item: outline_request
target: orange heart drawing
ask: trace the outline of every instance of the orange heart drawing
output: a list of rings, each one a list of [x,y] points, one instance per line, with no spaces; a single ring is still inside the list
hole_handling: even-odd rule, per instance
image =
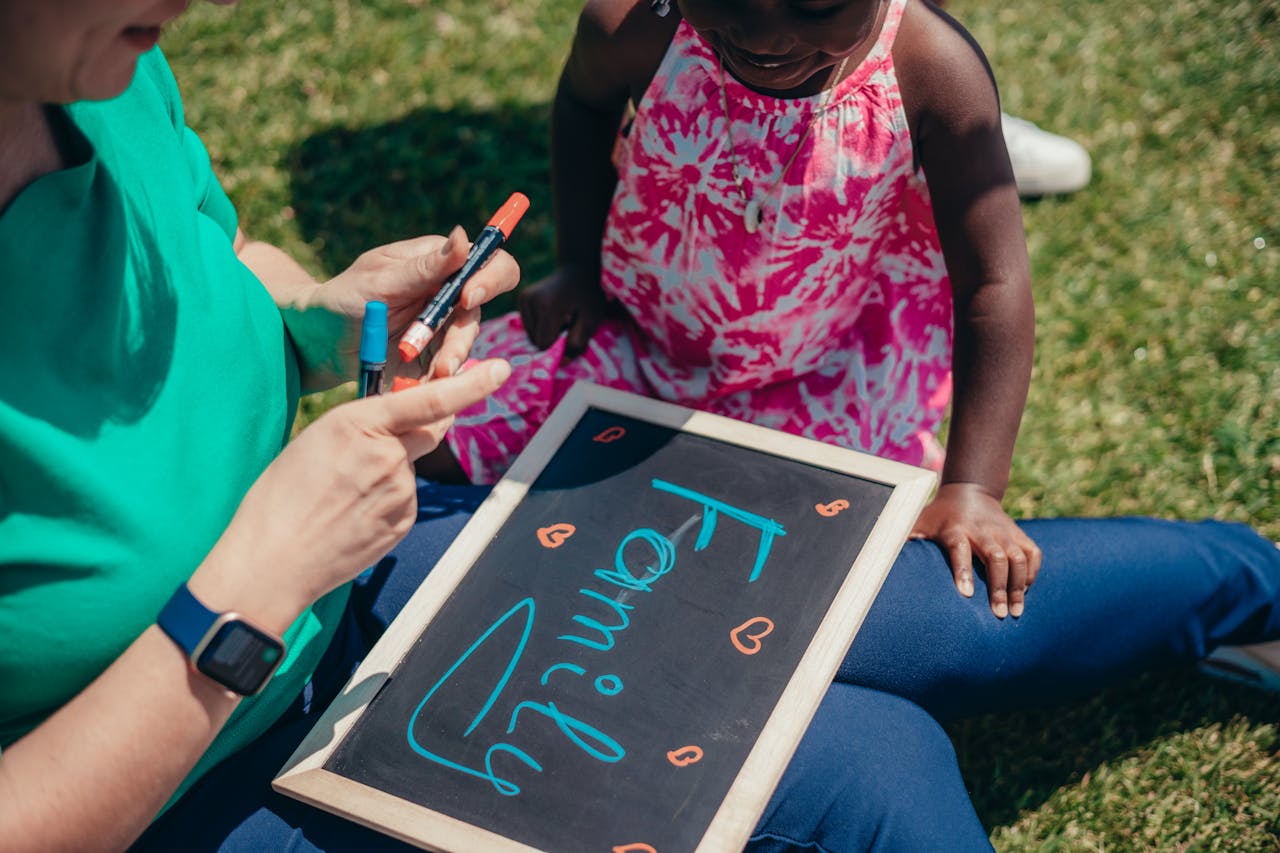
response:
[[[695,745],[689,745],[668,752],[667,757],[670,763],[678,767],[683,767],[697,762],[701,760],[703,756],[703,750],[699,747]]]
[[[658,853],[651,845],[640,843],[632,843],[634,844],[619,845],[612,848],[614,853]]]
[[[562,544],[576,532],[575,526],[568,523],[561,523],[537,529],[537,536],[540,542],[544,547],[553,549],[558,547]]]
[[[846,500],[842,499],[838,499],[827,504],[818,504],[814,506],[818,513],[826,517],[832,517],[836,515],[840,512],[849,508],[851,504]]]
[[[753,655],[759,652],[762,646],[761,639],[771,633],[774,628],[774,623],[766,617],[761,616],[752,618],[733,630],[730,635],[733,644],[737,650],[746,655]]]
[[[592,438],[595,442],[608,443],[619,439],[625,435],[625,428],[615,425],[604,430]]]

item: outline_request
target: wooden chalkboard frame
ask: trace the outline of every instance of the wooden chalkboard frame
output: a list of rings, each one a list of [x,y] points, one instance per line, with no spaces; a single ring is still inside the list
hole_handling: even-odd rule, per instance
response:
[[[486,499],[273,782],[275,790],[428,850],[538,853],[537,848],[334,773],[324,766],[422,633],[517,506],[565,439],[589,409],[598,409],[891,486],[892,493],[776,705],[696,849],[700,852],[741,850],[761,814],[914,523],[937,483],[934,472],[722,417],[586,383],[574,387]]]

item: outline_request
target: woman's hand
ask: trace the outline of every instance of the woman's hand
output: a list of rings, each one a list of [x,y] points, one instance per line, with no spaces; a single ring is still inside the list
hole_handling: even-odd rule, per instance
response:
[[[416,492],[412,462],[438,446],[454,414],[495,391],[511,372],[505,361],[482,362],[459,376],[428,382],[397,393],[360,399],[333,408],[303,431],[262,474],[247,493],[222,537],[191,579],[192,591],[214,610],[235,610],[268,628],[282,633],[302,610],[325,593],[351,579],[382,556],[406,534],[416,519]]]
[[[358,367],[359,329],[367,301],[380,300],[388,306],[388,349],[394,363],[400,336],[450,275],[463,265],[471,245],[464,231],[458,226],[446,237],[430,235],[384,245],[364,252],[349,268],[326,283],[303,282],[304,272],[282,252],[266,244],[238,241],[240,258],[256,273],[277,300],[298,353],[303,371],[303,388],[316,391],[354,378]],[[500,250],[467,283],[449,320],[433,341],[430,352],[438,354],[432,376],[451,375],[466,357],[466,351],[453,341],[452,327],[478,326],[481,304],[515,287],[519,279],[519,266],[509,254]],[[457,363],[447,370],[449,358]]]
[[[607,307],[607,300],[599,282],[599,275],[587,276],[571,266],[562,266],[550,276],[522,291],[519,296],[519,308],[524,327],[534,345],[544,350],[553,344],[562,331],[567,330],[565,353],[566,357],[573,357],[581,353],[603,318]]]
[[[948,553],[956,587],[967,598],[975,593],[972,573],[973,557],[977,557],[985,566],[989,600],[992,611],[998,618],[1022,616],[1027,591],[1039,572],[1042,557],[1040,549],[1002,509],[999,501],[976,484],[955,482],[942,485],[934,499],[922,512],[912,531],[912,538],[927,538],[939,543]]]

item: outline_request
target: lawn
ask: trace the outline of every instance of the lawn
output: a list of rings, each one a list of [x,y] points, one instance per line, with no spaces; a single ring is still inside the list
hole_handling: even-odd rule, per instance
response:
[[[1280,540],[1280,208],[1280,8],[1280,0],[1036,3],[1031,0],[956,0],[951,8],[987,49],[1008,110],[1079,139],[1094,155],[1095,180],[1082,194],[1024,204],[1038,314],[1036,367],[1006,505],[1015,516],[1143,514],[1245,520]],[[553,259],[547,160],[549,103],[577,10],[571,0],[366,0],[279,2],[196,8],[163,41],[186,97],[188,122],[200,131],[248,232],[286,247],[319,276],[338,272],[366,247],[460,223],[474,231],[513,188],[525,191],[534,204],[510,246],[531,282],[550,271]],[[1280,850],[1280,700],[1178,671],[1151,675],[1073,706],[973,720],[951,727],[966,780],[997,850]],[[303,401],[301,423],[351,392],[345,389]]]

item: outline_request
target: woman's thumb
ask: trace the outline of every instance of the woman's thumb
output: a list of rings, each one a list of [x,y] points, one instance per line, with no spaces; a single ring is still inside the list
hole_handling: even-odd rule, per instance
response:
[[[470,247],[470,243],[462,226],[454,226],[437,252],[427,252],[414,256],[412,268],[415,276],[422,282],[440,284],[450,275],[462,267],[466,260]]]

